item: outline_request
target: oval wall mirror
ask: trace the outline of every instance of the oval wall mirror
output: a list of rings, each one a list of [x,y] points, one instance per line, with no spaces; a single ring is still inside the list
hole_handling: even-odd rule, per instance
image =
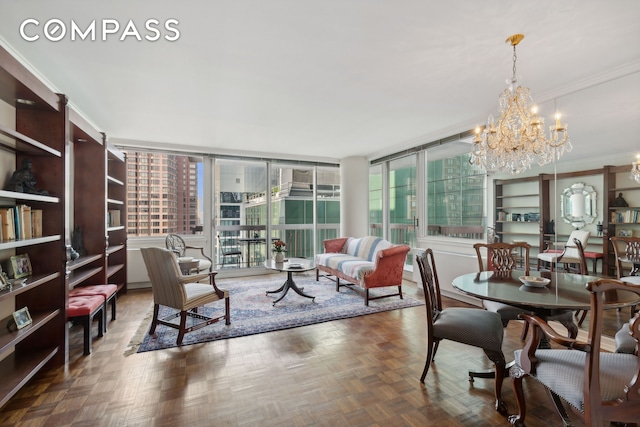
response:
[[[575,183],[564,190],[561,196],[561,215],[564,221],[571,224],[578,230],[586,225],[593,223],[596,218],[596,192],[592,186],[581,183]]]

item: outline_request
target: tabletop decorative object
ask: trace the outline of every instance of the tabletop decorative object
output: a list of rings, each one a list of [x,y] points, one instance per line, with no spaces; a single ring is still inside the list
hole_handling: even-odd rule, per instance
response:
[[[277,240],[273,242],[273,250],[275,253],[275,262],[281,263],[284,262],[284,255],[286,244],[283,240]]]

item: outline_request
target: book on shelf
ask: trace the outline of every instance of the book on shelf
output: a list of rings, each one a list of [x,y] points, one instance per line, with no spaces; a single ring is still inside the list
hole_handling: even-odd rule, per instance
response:
[[[640,209],[631,209],[624,211],[619,211],[611,212],[611,223],[640,223]]]
[[[111,209],[113,210],[108,210],[107,215],[107,226],[110,227],[117,227],[121,225],[120,218],[120,210],[116,209]]]
[[[2,231],[3,241],[8,241],[15,240],[16,236],[15,234],[14,213],[13,208],[0,208],[0,218],[2,225]]]
[[[35,238],[42,237],[42,209],[31,209],[31,217],[32,237]]]
[[[38,209],[33,209],[27,205],[21,204],[7,208],[0,208],[0,240],[5,241],[30,239],[37,237],[42,237],[42,210]]]
[[[32,226],[31,207],[27,205],[18,205],[17,207],[19,214],[20,218],[20,222],[22,226],[21,233],[21,239],[32,239]]]

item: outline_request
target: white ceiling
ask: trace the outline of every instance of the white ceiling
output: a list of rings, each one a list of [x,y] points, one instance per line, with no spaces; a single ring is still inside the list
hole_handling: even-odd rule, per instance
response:
[[[411,0],[199,0],[180,2],[173,0],[28,0],[4,0],[0,6],[0,42],[45,78],[58,91],[68,95],[73,105],[114,141],[141,141],[142,145],[163,147],[176,144],[201,152],[252,154],[332,161],[351,156],[376,157],[469,130],[497,111],[497,99],[512,71],[512,49],[503,40],[519,31],[527,36],[517,49],[519,83],[529,87],[549,122],[556,101],[568,125],[575,150],[564,157],[570,161],[610,153],[631,153],[640,150],[640,2],[636,0],[439,1]],[[62,20],[69,31],[72,20],[83,30],[94,20],[116,19],[122,30],[102,41],[100,28],[96,40],[50,41],[43,36],[43,25],[53,17]],[[149,18],[178,20],[178,41],[118,40],[131,18],[142,36],[151,35],[143,26]],[[28,35],[40,34],[40,39],[29,43],[20,37],[19,26],[27,18],[38,19],[40,26],[27,26]]]

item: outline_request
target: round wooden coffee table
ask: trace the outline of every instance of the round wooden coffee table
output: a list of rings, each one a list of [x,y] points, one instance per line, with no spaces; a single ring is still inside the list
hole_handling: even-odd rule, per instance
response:
[[[301,296],[315,300],[315,297],[308,295],[303,292],[304,288],[299,288],[295,283],[293,279],[292,274],[296,272],[303,272],[312,270],[317,267],[313,261],[301,258],[290,258],[282,263],[276,263],[273,259],[267,260],[264,263],[265,268],[278,271],[287,272],[287,278],[283,285],[279,289],[272,291],[266,291],[267,295],[271,293],[282,293],[273,303],[274,305],[285,297],[289,290],[291,289]]]

